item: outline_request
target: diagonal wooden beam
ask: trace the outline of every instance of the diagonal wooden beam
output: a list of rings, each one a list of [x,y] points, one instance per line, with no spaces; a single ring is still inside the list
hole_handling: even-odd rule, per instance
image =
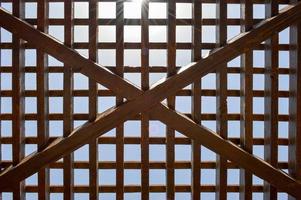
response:
[[[26,29],[25,33],[29,36],[28,31],[32,32],[37,36],[42,39],[46,52],[50,51],[60,59],[81,69],[81,72],[104,84],[110,85],[112,90],[119,94],[122,94],[129,99],[137,99],[127,102],[119,107],[110,109],[97,118],[96,122],[88,123],[65,139],[59,139],[43,151],[28,157],[19,164],[0,175],[0,188],[2,189],[28,176],[37,169],[49,162],[54,161],[64,154],[71,152],[93,138],[99,137],[102,133],[112,128],[116,125],[128,119],[139,112],[146,111],[153,107],[167,96],[174,93],[181,88],[203,75],[213,70],[217,69],[219,64],[235,57],[265,39],[275,31],[279,31],[300,17],[298,10],[300,10],[301,4],[295,6],[290,6],[284,11],[276,17],[266,20],[259,26],[253,30],[234,40],[223,48],[217,50],[205,59],[195,64],[188,66],[172,77],[167,79],[165,83],[156,85],[153,89],[146,91],[143,96],[141,91],[105,69],[90,61],[86,60],[70,49],[67,48],[45,35],[37,31],[20,20],[15,18],[4,11],[0,9],[0,21],[4,27],[14,33],[18,30],[25,30],[14,27],[21,25]],[[159,104],[157,107],[152,109],[151,114],[156,115],[158,119],[168,124],[187,135],[197,140],[202,144],[231,160],[239,165],[251,171],[258,176],[268,181],[280,189],[289,193],[294,196],[299,197],[300,183],[291,178],[281,171],[274,168],[268,164],[239,148],[230,142],[223,139],[198,125],[193,126],[194,122],[170,110]],[[37,38],[33,37],[34,39],[24,36],[24,39],[40,47],[43,46],[36,42]],[[183,121],[179,124],[189,124],[189,126],[179,127],[180,125],[172,122],[176,116]],[[53,47],[45,44],[46,41],[52,43]],[[192,128],[197,126],[198,135]],[[80,66],[88,66],[88,68],[80,68]],[[4,185],[2,180],[6,180],[6,184]],[[58,51],[60,48],[64,52]],[[14,24],[12,27],[9,22]],[[127,89],[125,93],[123,88]],[[62,58],[61,54],[65,54]]]

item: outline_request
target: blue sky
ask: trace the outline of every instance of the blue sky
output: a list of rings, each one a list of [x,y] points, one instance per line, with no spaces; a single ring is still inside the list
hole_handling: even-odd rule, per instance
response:
[[[150,26],[150,42],[167,42],[167,30],[166,26]],[[115,49],[102,49],[98,51],[99,63],[105,66],[115,66]],[[167,61],[166,50],[152,49],[150,53],[150,66],[165,66]],[[116,145],[99,145],[99,161],[116,161],[115,155]],[[116,42],[115,26],[100,26],[99,42]],[[124,145],[125,161],[140,161],[141,157],[140,145]],[[140,66],[140,50],[127,49],[124,53],[125,66]],[[141,42],[140,26],[125,26],[125,42]],[[189,145],[175,145],[175,161],[190,161],[191,149]],[[177,26],[176,33],[176,41],[180,43],[192,41],[191,26]],[[141,136],[140,121],[128,121],[124,123],[126,137],[137,137]],[[165,161],[165,145],[150,145],[150,161]],[[55,73],[49,73],[49,90],[63,90],[63,74]],[[191,171],[187,169],[176,169],[175,174],[175,183],[189,185],[191,181]],[[176,110],[186,113],[191,112],[191,98],[187,96],[176,97]],[[116,9],[113,3],[100,2],[99,18],[116,18],[112,9]],[[165,125],[158,121],[150,121],[150,137],[165,137]],[[166,4],[150,4],[150,18],[166,18]],[[74,113],[88,113],[88,97],[74,97]],[[216,97],[202,97],[202,113],[216,113]],[[165,170],[153,168],[150,172],[150,184],[165,184]],[[101,185],[115,184],[115,170],[99,170]],[[125,6],[125,18],[140,18],[140,5],[127,2]],[[63,97],[49,97],[50,113],[63,113]],[[125,174],[125,184],[140,184],[140,170],[126,169]],[[179,67],[191,62],[191,50],[178,49],[176,63]],[[75,42],[88,42],[88,26],[76,26],[74,36]],[[203,42],[210,43],[215,43],[215,26],[203,26],[202,34]],[[202,184],[215,184],[215,169],[201,169]],[[63,5],[59,3],[51,3],[49,9],[49,18],[63,18]],[[76,72],[74,76],[74,89],[88,89],[88,78]],[[81,184],[88,185],[89,170],[75,170],[75,184]],[[75,3],[75,18],[88,18],[88,4],[82,3]],[[99,113],[115,105],[115,97],[99,97]],[[228,97],[228,113],[240,113],[240,97]],[[59,169],[51,169],[50,184],[63,185],[63,171]],[[177,18],[191,18],[191,4],[182,4],[177,7]],[[202,89],[216,89],[215,74],[209,74],[202,78]],[[62,136],[63,125],[62,121],[50,121],[50,136]],[[1,90],[12,90],[12,73],[1,73]],[[240,90],[240,74],[228,74],[228,89]],[[12,66],[12,50],[1,49],[1,61],[0,66]],[[25,90],[36,90],[36,75],[32,73],[25,73]],[[262,139],[264,131],[264,125],[262,121],[253,121],[253,137]],[[264,67],[264,50],[255,50],[253,54],[254,67]],[[36,113],[36,97],[25,97],[25,113]],[[254,114],[264,114],[264,98],[254,97],[253,102]],[[12,99],[8,97],[1,97],[1,113],[12,113]],[[240,128],[239,121],[228,121],[229,137],[238,137]],[[63,42],[64,38],[62,26],[49,26],[49,34]],[[1,131],[2,137],[11,137],[12,122],[4,119],[1,123]],[[215,4],[203,4],[203,18],[215,18]],[[253,90],[264,90],[264,76],[256,73],[253,78]],[[86,145],[75,151],[75,160],[88,161],[88,146]],[[36,66],[36,51],[32,49],[25,52],[26,58],[25,66]],[[239,169],[228,169],[228,184],[239,184]],[[26,136],[36,137],[36,121],[25,121]],[[230,4],[228,8],[228,18],[240,18],[239,4]],[[287,51],[279,51],[279,67],[289,68],[289,64]],[[26,3],[26,18],[36,18],[36,3]],[[279,98],[279,114],[288,114],[288,98]],[[202,161],[215,161],[215,154],[202,146]],[[289,87],[288,75],[279,75],[279,89],[287,91]],[[125,78],[139,86],[141,81],[140,73],[126,73]],[[2,160],[11,160],[11,145],[5,144],[2,147]],[[287,138],[288,122],[279,122],[279,137]],[[254,8],[254,18],[264,18],[264,6],[256,4]],[[279,146],[279,161],[287,161],[288,150],[286,146]],[[279,34],[280,44],[289,44],[289,28]],[[12,35],[1,27],[1,42],[12,42]],[[228,39],[240,33],[240,26],[228,26]],[[150,85],[166,75],[163,73],[150,73]],[[253,146],[254,154],[263,158],[263,146]],[[62,66],[62,63],[49,55],[49,66]],[[202,121],[203,125],[215,131],[216,121]],[[228,67],[240,67],[240,57],[228,62]],[[150,193],[151,199],[165,199],[165,193]],[[139,199],[139,193],[125,193],[125,199]],[[190,193],[176,193],[176,199],[190,199]],[[115,194],[103,193],[99,195],[101,199],[115,199]],[[37,176],[34,175],[26,180],[27,184],[37,185]],[[26,155],[36,150],[36,145],[26,145]],[[209,199],[214,199],[214,193],[202,193],[202,198]],[[37,193],[27,193],[27,199],[37,199]],[[88,199],[87,194],[75,194],[76,199]],[[51,194],[51,199],[62,199],[62,194]],[[253,192],[253,199],[262,199],[262,194]],[[7,3],[1,3],[1,7],[11,10],[11,5]],[[229,199],[236,199],[239,193],[229,193]],[[254,176],[254,184],[262,184],[262,180]],[[4,200],[12,199],[11,194],[4,193]],[[87,57],[88,50],[78,50],[83,56]],[[114,136],[116,130],[112,129],[106,136]],[[78,126],[86,121],[75,121],[73,125]],[[286,194],[280,194],[279,199],[286,199]],[[203,51],[204,56],[208,53],[208,49]],[[179,133],[175,134],[179,137],[184,137]],[[139,12],[132,12],[138,9]]]

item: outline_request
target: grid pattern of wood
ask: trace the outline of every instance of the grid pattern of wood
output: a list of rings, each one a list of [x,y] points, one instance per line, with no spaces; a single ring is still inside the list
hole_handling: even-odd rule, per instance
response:
[[[284,15],[270,23],[276,29],[267,33],[254,25],[268,18],[278,15],[279,9],[298,2],[297,0],[262,1],[232,0],[152,0],[139,3],[135,1],[95,0],[0,0],[0,5],[13,15],[33,25],[39,30],[60,40],[65,47],[52,40],[44,44],[36,44],[26,36],[31,29],[17,30],[0,19],[0,26],[11,28],[10,32],[1,27],[0,36],[0,104],[1,129],[0,134],[0,181],[4,180],[3,175],[28,178],[15,184],[12,190],[5,188],[5,182],[0,183],[3,199],[210,199],[293,199],[300,194],[295,188],[300,188],[301,174],[301,136],[300,83],[301,41],[300,14],[292,13],[290,19]],[[226,49],[232,37],[241,33],[251,33],[248,39],[252,39],[253,28],[263,33],[259,37],[266,42],[256,45],[240,36],[246,47],[238,47],[239,54]],[[180,80],[182,87],[173,85],[177,80],[190,77],[177,72],[181,67],[200,60],[203,72],[195,70],[196,76],[191,69],[191,80]],[[205,55],[217,52],[223,48],[227,59],[211,59]],[[106,67],[118,76],[106,76],[106,72],[98,70],[94,62]],[[67,57],[75,54],[64,47],[74,49],[90,60]],[[163,77],[169,77],[162,85],[169,80],[171,84],[160,87],[151,86]],[[141,91],[130,84],[123,83],[121,77],[131,81],[140,87]],[[224,144],[213,132],[234,143]],[[78,132],[84,136],[86,131],[91,137],[79,137],[72,140]],[[57,146],[65,151],[63,155],[51,148]],[[271,165],[258,161],[252,154],[264,159]],[[88,126],[92,124],[99,133],[92,133]],[[64,150],[65,140],[74,142]],[[34,34],[35,40],[40,40],[44,35]],[[106,118],[119,125],[106,124]],[[41,161],[43,169],[32,164]],[[291,177],[287,176],[275,168],[288,172]],[[175,110],[194,120],[187,120]],[[286,188],[285,183],[296,184],[290,188]],[[34,167],[21,174],[25,168],[29,166]],[[166,96],[162,93],[145,91],[166,91]],[[261,175],[271,168],[271,174]],[[157,104],[163,100],[167,107]],[[206,130],[197,125],[202,125],[213,131]],[[236,145],[246,151],[235,150]],[[27,155],[35,151],[41,154]],[[120,113],[114,118],[112,112]],[[217,155],[210,150],[216,148]],[[85,145],[81,144],[80,139],[84,139]],[[63,63],[57,60],[70,60]],[[22,34],[10,34],[15,31]],[[233,151],[226,153],[231,147]],[[103,125],[96,125],[100,121]]]

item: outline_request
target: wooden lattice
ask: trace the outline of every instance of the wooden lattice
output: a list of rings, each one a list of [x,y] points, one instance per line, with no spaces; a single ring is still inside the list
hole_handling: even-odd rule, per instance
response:
[[[0,188],[2,199],[196,199],[297,199],[301,198],[301,100],[301,76],[300,72],[301,52],[301,4],[296,0],[263,1],[231,0],[227,1],[197,0],[104,1],[92,0],[0,0],[0,69],[1,77]],[[234,34],[239,36],[229,40]],[[157,82],[158,76],[164,78]]]

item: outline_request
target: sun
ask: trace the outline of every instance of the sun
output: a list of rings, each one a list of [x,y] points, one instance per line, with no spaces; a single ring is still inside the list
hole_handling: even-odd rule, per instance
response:
[[[143,4],[144,0],[132,0],[133,3],[140,4],[140,5]]]

